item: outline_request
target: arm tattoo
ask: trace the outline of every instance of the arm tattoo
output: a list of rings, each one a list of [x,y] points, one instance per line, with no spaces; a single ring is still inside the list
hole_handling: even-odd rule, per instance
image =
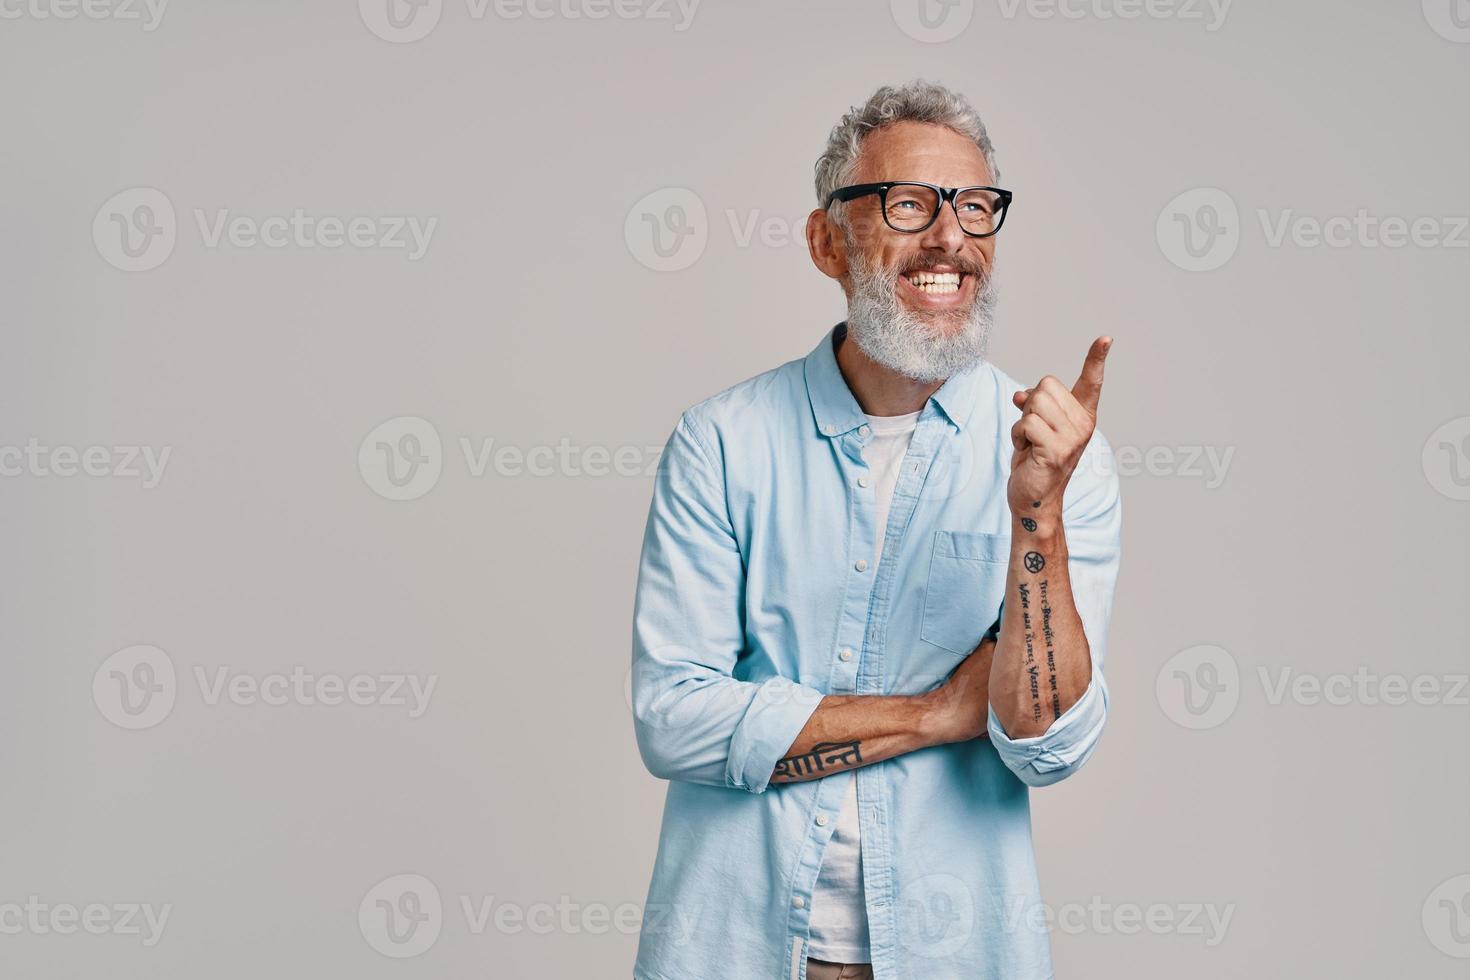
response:
[[[1024,556],[1024,565],[1028,572],[1035,573],[1039,572],[1044,568],[1046,563],[1043,555],[1035,551],[1029,551]]]
[[[1039,678],[1039,669],[1035,659],[1034,648],[1034,637],[1030,609],[1030,594],[1028,586],[1021,582],[1018,586],[1022,614],[1023,632],[1026,654],[1026,671],[1029,681],[1033,719],[1039,721],[1041,717],[1041,704]]]
[[[1059,719],[1061,711],[1054,643],[1054,636],[1051,624],[1052,610],[1048,600],[1048,580],[1042,580],[1039,584],[1039,594],[1042,617],[1042,633],[1046,650],[1046,660],[1049,678],[1049,690],[1053,719]]]
[[[845,742],[824,742],[816,744],[808,752],[778,760],[771,781],[794,781],[826,772],[830,768],[835,771],[862,765],[859,739]]]
[[[1030,518],[1021,518],[1021,522],[1025,530],[1029,532],[1035,532],[1037,529],[1037,525],[1036,521]]]

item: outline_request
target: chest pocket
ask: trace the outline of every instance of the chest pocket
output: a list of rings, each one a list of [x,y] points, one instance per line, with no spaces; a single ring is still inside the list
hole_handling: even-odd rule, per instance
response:
[[[1010,542],[1008,536],[988,533],[940,530],[936,532],[925,591],[920,633],[920,639],[962,656],[971,653],[997,618],[1004,592],[1008,567]]]

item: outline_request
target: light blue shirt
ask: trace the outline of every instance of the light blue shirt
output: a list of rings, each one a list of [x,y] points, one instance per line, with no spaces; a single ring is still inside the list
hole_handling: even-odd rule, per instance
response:
[[[634,972],[638,980],[803,980],[813,890],[848,780],[857,779],[870,948],[875,980],[1027,980],[1053,977],[1031,838],[1028,787],[1054,783],[1080,768],[1096,747],[1109,705],[1102,669],[1119,556],[1121,507],[1111,448],[1096,432],[1065,491],[1064,514],[1072,590],[1091,650],[1092,678],[1085,695],[1037,738],[1010,739],[991,710],[986,738],[933,747],[811,781],[771,784],[769,777],[825,694],[899,695],[925,692],[942,682],[998,621],[1007,575],[1011,519],[1006,500],[1017,383],[986,362],[951,377],[925,402],[892,497],[881,562],[876,561],[875,492],[861,451],[872,434],[838,367],[832,342],[846,331],[840,323],[808,354],[718,393],[684,412],[667,443],[654,486],[641,557],[634,614],[632,690],[637,743],[649,772],[670,782]]]

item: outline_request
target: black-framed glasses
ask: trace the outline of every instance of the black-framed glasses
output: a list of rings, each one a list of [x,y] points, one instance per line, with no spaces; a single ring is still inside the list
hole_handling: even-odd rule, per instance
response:
[[[944,203],[949,202],[954,209],[959,225],[966,235],[979,238],[990,237],[1000,230],[1013,197],[1010,191],[990,186],[944,187],[921,182],[891,181],[852,185],[836,189],[828,198],[827,208],[836,202],[874,194],[880,195],[880,210],[887,226],[901,233],[915,233],[925,231],[936,221]]]

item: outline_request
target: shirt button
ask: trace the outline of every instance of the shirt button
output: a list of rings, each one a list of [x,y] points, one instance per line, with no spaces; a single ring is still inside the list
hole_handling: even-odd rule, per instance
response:
[[[859,434],[864,437],[867,437],[871,432],[871,428],[867,425],[862,425],[859,429]]]
[[[832,435],[835,431],[835,426],[829,423],[822,426],[822,431],[828,435]]]
[[[816,818],[816,824],[819,826],[826,826],[828,822],[828,817],[824,814],[819,814]]]
[[[850,661],[854,655],[850,649],[842,649],[839,655],[841,660],[846,661]]]
[[[805,901],[803,897],[798,896],[793,899],[793,908],[801,909],[805,907]]]
[[[865,477],[859,477],[857,481],[859,487],[866,488],[869,486],[870,482],[869,478]]]
[[[859,559],[855,564],[856,570],[860,572],[865,571],[868,566],[866,559]]]

